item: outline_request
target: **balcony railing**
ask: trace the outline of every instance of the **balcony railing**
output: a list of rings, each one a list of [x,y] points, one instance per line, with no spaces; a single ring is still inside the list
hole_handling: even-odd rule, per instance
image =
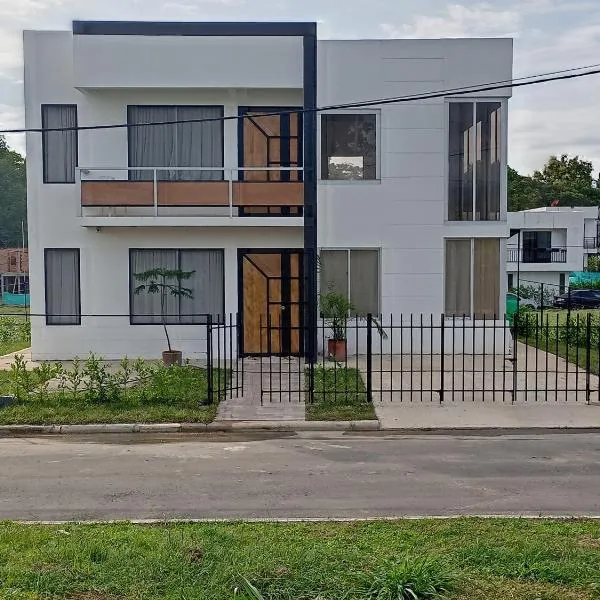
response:
[[[588,249],[595,250],[599,248],[600,248],[600,239],[596,237],[584,237],[584,249]]]
[[[535,248],[531,249],[527,248],[520,248],[508,247],[508,263],[514,263],[518,262],[525,263],[533,263],[537,264],[550,263],[566,263],[567,259],[567,249],[564,247],[554,247],[545,249]]]
[[[304,194],[302,178],[302,167],[250,167],[228,168],[186,167],[124,167],[114,168],[102,167],[84,168],[77,168],[81,202],[80,216],[89,217],[178,216],[223,217],[299,217],[303,214]]]

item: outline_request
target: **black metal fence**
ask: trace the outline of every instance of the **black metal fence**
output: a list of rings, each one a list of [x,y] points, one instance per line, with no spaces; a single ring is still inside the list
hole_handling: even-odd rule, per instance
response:
[[[377,401],[414,403],[419,402],[498,402],[502,403],[585,402],[599,401],[600,317],[557,312],[520,314],[513,319],[451,317],[428,315],[407,315],[377,319],[372,316],[350,320],[345,327],[344,341],[330,341],[331,330],[325,320],[319,323],[320,354],[317,363],[307,363],[300,357],[268,356],[261,360],[261,395],[263,402],[301,401],[339,404]]]

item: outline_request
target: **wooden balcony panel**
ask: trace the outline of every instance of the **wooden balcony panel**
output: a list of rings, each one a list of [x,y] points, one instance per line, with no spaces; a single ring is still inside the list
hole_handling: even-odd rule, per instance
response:
[[[255,206],[303,206],[304,202],[304,187],[302,182],[233,182],[233,205],[246,207]]]
[[[125,207],[136,206],[141,207],[154,205],[153,190],[153,182],[125,181],[81,181],[81,206],[86,207],[121,206]]]
[[[229,185],[227,181],[171,181],[167,182],[158,182],[158,206],[195,206],[199,207],[206,206],[229,206]]]

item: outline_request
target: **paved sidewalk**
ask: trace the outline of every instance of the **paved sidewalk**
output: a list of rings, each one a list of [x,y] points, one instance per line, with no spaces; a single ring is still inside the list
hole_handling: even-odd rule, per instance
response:
[[[298,373],[303,373],[303,367],[298,358],[279,358],[275,360],[281,360],[281,372],[269,370],[269,358],[245,358],[244,363],[244,394],[237,397],[235,391],[232,397],[221,402],[215,422],[230,421],[305,421],[304,381],[299,381]]]
[[[587,405],[583,403],[543,403],[519,404],[466,401],[440,404],[436,402],[400,403],[385,402],[375,404],[375,410],[382,429],[479,429],[546,428],[551,429],[563,428],[584,429],[600,428],[600,403]]]

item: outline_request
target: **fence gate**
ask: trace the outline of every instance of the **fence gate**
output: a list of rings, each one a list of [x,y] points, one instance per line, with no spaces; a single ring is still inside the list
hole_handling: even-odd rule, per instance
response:
[[[242,396],[244,392],[245,374],[244,356],[240,353],[240,338],[241,332],[239,315],[230,315],[224,319],[216,319],[209,315],[207,319],[207,348],[206,352],[207,358],[207,394],[209,403],[218,402],[230,398]]]

